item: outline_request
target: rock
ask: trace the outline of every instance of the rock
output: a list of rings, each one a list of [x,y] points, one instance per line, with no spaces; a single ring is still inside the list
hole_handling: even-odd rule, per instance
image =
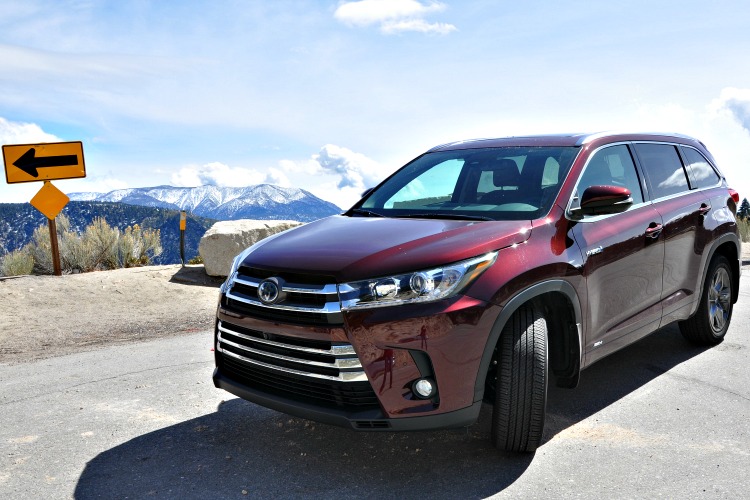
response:
[[[228,276],[234,257],[246,248],[259,241],[276,233],[301,225],[302,223],[296,221],[282,220],[245,220],[221,221],[214,224],[202,237],[199,244],[199,253],[203,260],[206,273],[211,276]]]

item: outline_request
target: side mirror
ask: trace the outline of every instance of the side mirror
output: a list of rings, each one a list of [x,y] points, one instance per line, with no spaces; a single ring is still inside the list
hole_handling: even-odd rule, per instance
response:
[[[589,215],[604,215],[620,213],[628,209],[633,203],[632,194],[630,190],[624,187],[605,185],[597,185],[586,188],[581,197],[580,208],[572,210],[573,214],[582,216]]]
[[[371,188],[368,188],[364,191],[362,192],[361,197],[362,198],[366,197],[369,194],[374,190],[374,187],[369,187]]]

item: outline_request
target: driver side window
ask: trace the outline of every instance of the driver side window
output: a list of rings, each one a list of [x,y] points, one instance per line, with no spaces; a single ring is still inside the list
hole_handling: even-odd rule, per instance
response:
[[[644,202],[637,171],[629,151],[627,145],[617,145],[604,148],[598,151],[591,157],[579,182],[577,191],[579,198],[587,187],[598,185],[605,185],[625,187],[631,191],[634,205]]]

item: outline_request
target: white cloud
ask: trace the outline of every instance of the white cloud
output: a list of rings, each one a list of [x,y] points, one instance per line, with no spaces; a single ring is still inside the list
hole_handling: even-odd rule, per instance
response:
[[[424,33],[447,34],[457,29],[454,25],[443,23],[429,23],[423,18],[427,15],[445,10],[445,4],[435,1],[425,3],[415,0],[361,0],[342,3],[335,11],[334,17],[343,23],[354,26],[367,26],[378,24],[383,33],[390,34],[411,31]]]
[[[23,144],[47,142],[59,142],[61,139],[51,134],[44,132],[39,125],[31,123],[23,123],[8,121],[0,116],[0,144]]]
[[[213,162],[201,166],[193,165],[186,166],[182,168],[176,173],[171,176],[171,181],[175,186],[186,187],[192,187],[204,185],[213,185],[221,187],[239,187],[260,184],[265,181],[266,175],[256,170],[236,167],[231,167],[219,162]]]
[[[266,176],[265,183],[277,185],[283,187],[293,187],[287,175],[283,171],[276,168],[270,167]]]
[[[724,88],[720,94],[719,98],[712,103],[712,107],[717,111],[726,110],[737,120],[748,133],[750,133],[750,89]]]
[[[392,34],[409,31],[413,31],[425,33],[432,33],[444,35],[457,30],[457,28],[453,25],[445,23],[429,23],[422,19],[411,19],[407,20],[403,20],[383,23],[381,26],[381,32],[388,34]]]
[[[294,186],[302,188],[325,200],[330,201],[341,207],[349,207],[359,200],[363,191],[368,188],[373,187],[394,170],[387,168],[363,154],[355,152],[347,148],[327,143],[317,154],[312,155],[310,159],[301,161],[281,160],[278,165],[285,172],[290,174]]]
[[[268,168],[266,173],[254,169],[238,167],[232,167],[219,162],[212,162],[201,166],[191,165],[182,167],[178,172],[171,175],[171,181],[173,185],[181,187],[192,187],[206,185],[212,185],[220,187],[241,187],[262,184],[273,184],[285,187],[291,187],[292,183],[282,169],[272,167]]]
[[[346,148],[330,144],[322,147],[319,153],[312,158],[317,162],[323,173],[335,175],[338,179],[337,187],[341,189],[349,187],[361,190],[371,187],[378,183],[384,176],[383,170],[378,163],[362,154],[354,152]]]

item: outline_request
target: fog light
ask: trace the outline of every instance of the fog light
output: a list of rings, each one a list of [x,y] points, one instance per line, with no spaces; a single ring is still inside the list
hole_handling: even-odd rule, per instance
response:
[[[434,396],[436,392],[436,388],[435,383],[430,379],[424,378],[418,380],[414,382],[412,386],[412,390],[419,398],[424,399],[428,399]]]

